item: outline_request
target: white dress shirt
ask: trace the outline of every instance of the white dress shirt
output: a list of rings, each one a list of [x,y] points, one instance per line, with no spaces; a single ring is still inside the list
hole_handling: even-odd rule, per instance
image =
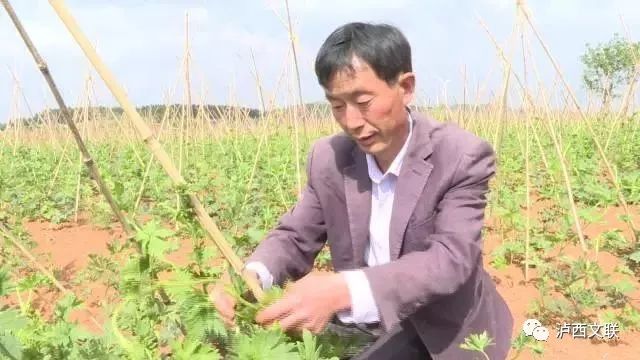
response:
[[[385,173],[382,173],[372,155],[366,154],[369,176],[372,182],[371,216],[369,226],[369,241],[365,253],[365,260],[368,266],[373,266],[388,263],[390,259],[389,242],[389,228],[394,199],[395,187],[413,129],[413,122],[409,114],[409,134],[402,148]],[[351,270],[339,272],[344,276],[348,286],[351,300],[351,309],[336,313],[340,320],[345,323],[374,323],[380,321],[379,312],[372,293],[369,282],[362,270]],[[273,283],[273,277],[265,265],[259,262],[247,263],[246,268],[255,271],[259,276],[263,289],[271,287]]]

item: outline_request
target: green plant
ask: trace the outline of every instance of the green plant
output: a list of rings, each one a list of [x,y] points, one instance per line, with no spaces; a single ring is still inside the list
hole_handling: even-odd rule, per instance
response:
[[[128,141],[108,117],[94,119],[97,130],[88,146],[121,208],[140,223],[136,237],[126,242],[110,241],[108,254],[90,256],[86,267],[63,282],[77,293],[76,301],[65,300],[37,270],[11,244],[0,243],[0,301],[11,298],[2,310],[17,313],[27,324],[10,335],[18,342],[24,359],[70,358],[87,359],[229,357],[235,354],[275,353],[287,357],[309,359],[338,357],[356,346],[332,334],[284,334],[276,328],[262,329],[251,321],[260,305],[245,295],[247,290],[239,287],[241,327],[226,329],[207,296],[210,289],[224,271],[223,261],[182,197],[186,190],[196,192],[239,256],[247,256],[296,200],[296,160],[303,160],[312,140],[336,131],[324,116],[316,114],[317,125],[293,152],[291,127],[278,125],[283,113],[273,112],[259,123],[227,109],[212,127],[207,121],[186,130],[183,144],[173,129],[179,127],[180,117],[168,117],[160,138],[170,154],[184,153],[182,173],[190,182],[182,190],[174,187],[160,167],[144,151],[144,144]],[[578,240],[562,180],[562,165],[549,132],[539,131],[531,139],[533,151],[529,154],[532,206],[530,214],[525,213],[526,193],[523,175],[525,156],[520,145],[525,135],[522,121],[502,122],[497,177],[488,196],[491,226],[484,233],[501,244],[490,253],[493,267],[523,266],[525,259],[526,216],[530,216],[528,263],[538,273],[528,281],[538,287],[539,296],[532,305],[532,313],[544,323],[601,317],[622,323],[628,330],[638,326],[637,312],[629,298],[631,278],[640,272],[639,247],[620,231],[612,228],[587,242],[590,252],[594,243],[623,261],[615,270],[627,280],[612,282],[589,256],[579,260],[556,256]],[[0,144],[0,221],[11,225],[13,235],[29,250],[36,246],[20,223],[32,221],[67,222],[74,220],[76,199],[81,219],[117,232],[112,213],[87,173],[70,150],[53,139],[66,139],[63,130],[34,127],[15,140],[11,128]],[[569,114],[551,113],[533,117],[532,129],[539,129],[542,122],[551,124],[561,140],[558,146],[567,163],[579,219],[585,228],[592,231],[601,220],[604,209],[616,211],[616,192],[612,185],[602,179],[606,169],[593,159],[598,155],[588,125],[611,132],[607,154],[617,174],[621,188],[633,211],[640,202],[640,148],[637,114],[613,127],[606,118],[590,115],[588,121],[575,121]],[[86,334],[85,326],[74,322],[70,316],[49,316],[35,307],[38,293],[52,294],[51,304],[69,308],[68,314],[81,313],[88,307],[106,319],[97,325],[99,334]],[[480,107],[476,113],[464,113],[469,129],[487,139],[495,138],[496,114]],[[80,302],[89,293],[88,283],[105,285],[110,296],[100,300],[104,307]],[[316,268],[330,266],[330,254],[325,246],[316,259]],[[540,345],[518,338],[513,349],[539,350]],[[184,255],[174,257],[179,245]],[[45,141],[36,137],[47,133]],[[521,120],[517,113],[507,114]]]
[[[493,340],[487,333],[485,330],[482,334],[472,334],[465,338],[465,342],[462,344],[460,344],[460,348],[466,350],[470,351],[477,352],[483,355],[484,359],[491,360],[485,351],[488,346],[494,345]]]
[[[528,349],[534,354],[541,357],[544,353],[544,347],[543,343],[537,340],[531,336],[527,336],[524,332],[520,332],[516,338],[512,342],[511,348],[515,350],[515,353],[511,360],[517,359],[524,351]]]

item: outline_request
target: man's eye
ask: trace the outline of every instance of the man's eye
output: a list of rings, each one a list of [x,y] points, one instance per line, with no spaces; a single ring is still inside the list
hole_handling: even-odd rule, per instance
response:
[[[367,99],[369,100],[360,101],[356,102],[361,106],[365,106],[369,105],[372,99]]]
[[[337,105],[332,105],[332,107],[334,110],[338,110],[342,109],[344,105],[342,104],[335,104]]]

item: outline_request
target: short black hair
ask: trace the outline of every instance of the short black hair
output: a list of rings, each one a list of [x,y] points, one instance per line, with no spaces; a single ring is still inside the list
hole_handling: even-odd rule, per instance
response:
[[[333,75],[337,72],[346,69],[353,72],[352,60],[354,55],[366,62],[373,70],[378,77],[391,86],[401,72],[412,72],[411,48],[409,43],[401,31],[393,25],[353,22],[344,25],[333,31],[325,41],[318,52],[315,63],[315,71],[320,85],[326,88]]]

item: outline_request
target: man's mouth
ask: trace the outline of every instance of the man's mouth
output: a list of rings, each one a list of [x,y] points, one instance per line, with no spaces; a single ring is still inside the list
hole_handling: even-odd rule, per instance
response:
[[[374,139],[375,135],[376,134],[370,134],[370,135],[359,137],[357,139],[358,142],[364,145],[366,145],[368,144]]]

